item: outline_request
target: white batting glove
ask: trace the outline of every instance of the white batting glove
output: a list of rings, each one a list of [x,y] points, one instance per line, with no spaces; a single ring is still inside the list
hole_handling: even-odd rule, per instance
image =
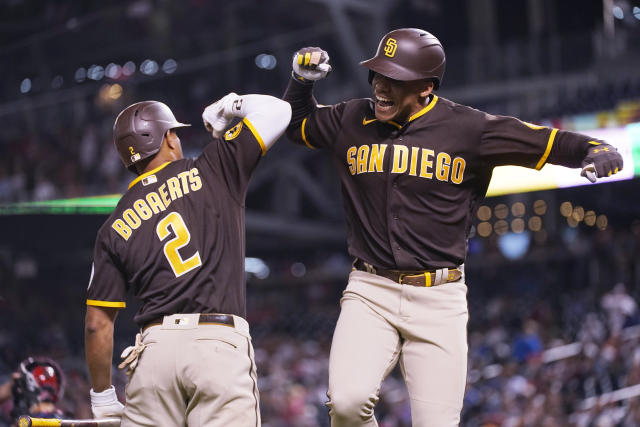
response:
[[[332,68],[329,62],[329,56],[327,52],[317,47],[306,47],[295,53],[293,58],[292,65],[294,78],[304,82],[309,81],[313,82],[325,78]]]
[[[112,417],[121,418],[124,410],[124,405],[118,401],[114,386],[112,384],[109,388],[101,392],[95,393],[92,388],[90,391],[91,403],[91,407],[94,418],[105,418]]]
[[[234,92],[230,93],[214,103],[206,107],[202,115],[205,128],[216,138],[221,136],[230,124],[234,117],[241,117],[242,111],[242,98]]]

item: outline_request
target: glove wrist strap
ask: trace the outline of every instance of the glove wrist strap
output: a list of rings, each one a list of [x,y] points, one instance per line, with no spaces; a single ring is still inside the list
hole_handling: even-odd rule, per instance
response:
[[[107,405],[118,401],[114,386],[112,385],[105,390],[101,392],[95,392],[91,388],[90,391],[91,403],[94,405]]]
[[[298,74],[294,71],[292,71],[292,78],[299,83],[309,85],[313,85],[315,81],[306,79],[305,78]]]

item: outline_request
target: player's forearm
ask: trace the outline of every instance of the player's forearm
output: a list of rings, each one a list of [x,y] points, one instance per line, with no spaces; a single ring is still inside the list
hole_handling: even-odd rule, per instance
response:
[[[91,380],[93,390],[99,392],[109,388],[111,384],[111,371],[113,348],[113,341],[114,323],[117,312],[115,309],[106,309],[101,307],[87,306],[87,312],[85,320],[85,346],[86,360]]]
[[[565,131],[558,131],[555,137],[547,162],[573,168],[580,167],[589,150],[594,145],[589,141],[597,143],[603,146],[612,147],[603,141],[599,140],[577,133]]]
[[[313,112],[317,104],[317,102],[313,96],[313,83],[303,83],[291,78],[282,98],[291,105],[292,113],[291,121],[287,129],[287,136],[291,139],[295,140],[301,134],[297,130],[301,127],[302,121]]]

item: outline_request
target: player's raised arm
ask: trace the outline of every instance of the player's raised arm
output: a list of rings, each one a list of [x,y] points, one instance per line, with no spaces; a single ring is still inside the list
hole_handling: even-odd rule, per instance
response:
[[[202,115],[204,124],[214,137],[220,137],[234,118],[241,118],[249,123],[260,137],[263,145],[263,155],[268,149],[280,137],[287,127],[291,118],[291,106],[286,102],[273,96],[257,94],[238,95],[232,92],[206,108]]]
[[[287,136],[293,141],[301,144],[310,145],[307,140],[304,130],[304,121],[313,111],[317,107],[317,102],[313,96],[313,83],[326,77],[331,70],[329,63],[329,56],[327,52],[318,47],[307,47],[301,49],[295,53],[293,57],[291,78],[284,94],[283,99],[291,104],[292,110],[292,118],[287,131]]]

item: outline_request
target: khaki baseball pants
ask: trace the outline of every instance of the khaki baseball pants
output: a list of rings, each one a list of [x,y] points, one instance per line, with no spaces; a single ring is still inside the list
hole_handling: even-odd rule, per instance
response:
[[[341,300],[341,311],[334,334],[330,354],[328,404],[332,427],[377,426],[373,409],[377,402],[381,383],[398,361],[409,393],[413,427],[446,427],[459,425],[466,381],[467,361],[467,333],[468,310],[466,298],[467,288],[462,280],[429,288],[403,285],[370,273],[354,271],[350,275],[348,285]]]
[[[248,325],[244,319],[234,316],[235,327],[223,325],[197,324],[197,318],[185,325],[178,325],[166,320],[171,317],[166,315],[164,324],[147,328],[143,334],[144,349],[126,388],[126,404],[121,426],[178,427],[184,426],[195,427],[257,427],[261,425],[255,361]]]

